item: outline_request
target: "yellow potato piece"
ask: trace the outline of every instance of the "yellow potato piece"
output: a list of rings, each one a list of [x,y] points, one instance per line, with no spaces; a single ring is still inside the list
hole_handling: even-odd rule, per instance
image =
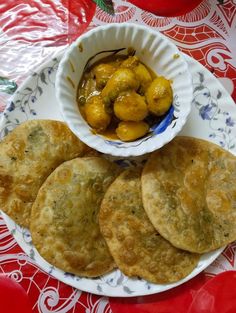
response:
[[[138,81],[139,81],[140,85],[141,92],[145,92],[145,91],[152,81],[152,78],[150,73],[146,66],[140,62],[139,58],[136,56],[130,56],[129,58],[122,62],[121,66],[124,67],[132,69],[134,72]]]
[[[89,98],[85,105],[85,113],[86,119],[90,126],[94,128],[98,131],[102,131],[106,129],[109,124],[111,120],[111,116],[107,113],[105,109],[105,105],[102,100],[103,99],[99,96],[94,96],[90,98]]]
[[[139,63],[138,66],[137,66],[133,69],[135,74],[137,78],[140,83],[140,89],[141,92],[145,92],[147,88],[151,83],[152,82],[152,78],[150,73],[146,67],[141,63]]]
[[[121,67],[129,68],[132,69],[138,65],[139,63],[140,62],[138,57],[136,56],[129,56],[127,59],[122,62]]]
[[[101,93],[101,95],[106,103],[109,103],[113,101],[118,97],[121,92],[124,92],[130,90],[137,90],[139,86],[139,82],[138,82],[134,73],[132,70],[125,68],[121,68],[116,71],[108,81]]]
[[[96,81],[96,85],[98,89],[102,89],[106,84],[109,79],[116,70],[117,69],[116,67],[109,64],[107,64],[103,63],[98,65],[94,68],[94,72]]]
[[[114,104],[114,112],[117,118],[118,117],[120,120],[125,121],[140,121],[144,119],[148,114],[147,103],[146,105],[145,98],[133,91],[125,93],[117,98]]]
[[[122,121],[124,122],[120,122],[117,129],[116,130],[117,136],[123,141],[132,141],[137,139],[143,136],[147,133],[149,129],[149,125],[146,123],[142,121],[138,122],[130,121]]]
[[[173,100],[173,94],[171,86],[169,81],[163,77],[157,77],[157,78],[153,80],[153,81],[148,88],[145,95],[146,97],[147,102],[149,111],[154,114],[158,116],[160,116],[166,113],[170,107]]]

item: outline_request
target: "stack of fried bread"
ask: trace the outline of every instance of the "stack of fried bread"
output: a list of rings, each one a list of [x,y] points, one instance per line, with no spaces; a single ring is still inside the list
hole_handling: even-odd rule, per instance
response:
[[[137,276],[154,283],[169,283],[177,281],[190,274],[197,265],[202,254],[216,249],[236,240],[236,157],[214,144],[200,139],[185,137],[178,137],[161,149],[152,153],[143,168],[138,166],[124,170],[114,163],[92,150],[77,139],[63,122],[47,120],[36,120],[23,123],[4,138],[0,145],[0,208],[20,225],[30,229],[33,243],[43,258],[53,265],[67,272],[86,277],[96,277],[118,268],[129,277]]]

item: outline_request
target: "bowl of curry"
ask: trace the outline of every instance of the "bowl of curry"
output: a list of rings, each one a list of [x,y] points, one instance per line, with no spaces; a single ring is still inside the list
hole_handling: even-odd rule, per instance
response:
[[[79,37],[68,49],[60,62],[56,78],[56,94],[63,118],[73,132],[85,143],[91,147],[103,153],[125,157],[142,155],[154,151],[170,141],[177,135],[184,125],[190,112],[193,93],[192,86],[192,80],[187,63],[177,47],[163,35],[146,27],[129,23],[113,24],[98,27]]]

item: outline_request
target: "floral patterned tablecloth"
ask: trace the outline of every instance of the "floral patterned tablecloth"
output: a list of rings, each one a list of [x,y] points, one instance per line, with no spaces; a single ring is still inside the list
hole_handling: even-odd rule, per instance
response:
[[[11,94],[16,90],[17,86],[27,78],[30,72],[42,63],[50,59],[66,48],[74,39],[87,30],[101,25],[113,22],[132,22],[147,25],[162,32],[168,37],[184,52],[199,61],[217,77],[236,101],[236,0],[221,1],[211,0],[205,0],[195,9],[186,15],[173,18],[159,17],[142,10],[125,0],[119,0],[113,1],[115,12],[113,16],[106,13],[90,0],[16,0],[0,1],[0,110],[2,112],[9,101]],[[235,269],[235,259],[236,243],[229,245],[216,261],[202,273],[187,283],[170,291],[155,295],[125,299],[100,297],[77,290],[55,279],[39,269],[32,259],[23,252],[5,225],[4,220],[0,217],[0,312],[6,312],[3,302],[11,313],[10,306],[14,301],[20,304],[20,297],[25,297],[26,301],[34,312],[77,312],[122,313],[131,312],[143,313],[154,312],[158,313],[187,312],[191,313],[200,312],[236,312],[235,287],[236,280]],[[9,289],[8,297],[1,291],[8,290],[1,277],[8,276],[22,288],[21,293],[17,293],[17,289]],[[19,307],[19,312],[29,312],[23,305]]]

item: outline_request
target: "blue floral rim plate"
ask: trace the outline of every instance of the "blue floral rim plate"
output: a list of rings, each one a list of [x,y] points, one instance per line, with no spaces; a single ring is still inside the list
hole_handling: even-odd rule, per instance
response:
[[[187,61],[193,77],[194,97],[192,104],[192,109],[187,122],[180,134],[190,136],[201,138],[211,141],[236,154],[236,107],[232,99],[224,88],[214,76],[196,61],[186,56]],[[147,295],[161,292],[175,287],[189,280],[205,269],[219,256],[223,249],[202,255],[198,265],[190,275],[174,284],[151,284],[144,280],[136,278],[130,279],[117,270],[96,279],[82,278],[62,271],[56,268],[42,259],[33,245],[29,231],[18,226],[6,215],[2,213],[6,224],[18,243],[28,256],[41,268],[52,276],[65,283],[81,290],[100,295],[122,297],[127,297]],[[19,124],[29,119],[49,119],[62,120],[58,104],[55,97],[55,76],[57,69],[59,58],[50,60],[33,73],[18,89],[12,98],[4,113],[1,114],[0,131],[1,138],[13,129]],[[125,167],[134,165],[143,161],[136,158],[117,158],[116,162],[122,166]]]

